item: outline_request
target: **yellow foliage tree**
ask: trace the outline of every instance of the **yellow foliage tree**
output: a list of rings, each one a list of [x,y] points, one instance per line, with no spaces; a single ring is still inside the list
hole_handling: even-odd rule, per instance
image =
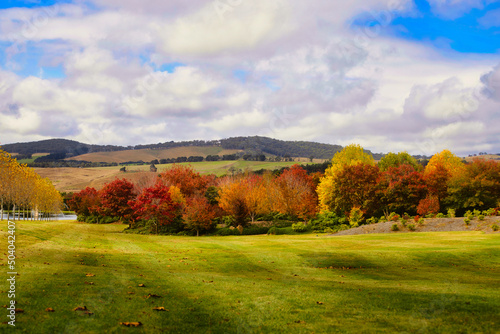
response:
[[[465,170],[465,165],[460,158],[455,155],[449,150],[443,150],[443,151],[435,155],[431,158],[424,171],[424,175],[430,174],[436,170],[438,165],[440,165],[444,167],[451,178],[461,175]]]
[[[325,171],[325,176],[321,178],[317,189],[320,211],[331,211],[333,206],[334,199],[332,195],[334,192],[334,178],[336,174],[343,170],[344,167],[360,164],[367,164],[375,167],[375,161],[372,155],[365,152],[361,146],[356,144],[347,145],[342,151],[336,153],[332,159],[332,166]]]

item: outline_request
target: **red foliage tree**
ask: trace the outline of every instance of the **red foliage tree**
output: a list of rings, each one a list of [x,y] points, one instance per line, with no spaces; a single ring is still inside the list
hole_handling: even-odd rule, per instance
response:
[[[427,190],[424,182],[422,173],[415,170],[414,166],[407,164],[403,164],[397,167],[390,167],[385,171],[380,174],[378,189],[379,198],[381,203],[384,207],[384,212],[387,217],[390,212],[395,212],[401,215],[406,212],[412,214],[416,213],[418,204],[426,195]]]
[[[169,190],[169,187],[159,182],[155,186],[144,189],[140,195],[135,200],[129,201],[129,203],[133,211],[136,220],[142,220],[151,222],[155,228],[157,235],[158,233],[158,227],[162,226],[166,226],[172,223],[179,214],[181,204],[174,202],[171,198]]]
[[[134,189],[134,185],[126,179],[117,179],[107,184],[99,191],[99,196],[101,203],[99,210],[100,215],[114,217],[118,217],[123,220],[131,219],[132,209],[128,203],[135,198]]]
[[[439,213],[440,207],[439,201],[438,197],[434,196],[429,196],[424,199],[421,200],[417,208],[417,214],[421,216],[425,216],[431,214],[433,215]]]
[[[275,210],[281,213],[297,216],[302,219],[309,219],[317,213],[318,201],[316,190],[316,186],[312,177],[308,175],[304,169],[298,165],[293,165],[292,167],[284,171],[275,181],[275,197],[273,200]]]
[[[424,175],[424,180],[427,186],[430,196],[436,197],[441,205],[445,199],[448,195],[448,182],[450,178],[450,173],[442,163],[436,163],[433,168],[427,171]]]
[[[364,163],[360,163],[355,165],[346,166],[340,171],[333,175],[332,180],[331,196],[333,199],[332,204],[332,208],[337,214],[344,215],[349,215],[352,208],[356,207],[360,208],[365,215],[369,216],[373,215],[378,208],[378,203],[376,193],[379,175],[379,167]]]
[[[209,185],[212,185],[214,178],[213,176],[202,176],[197,172],[190,166],[174,165],[174,166],[163,172],[159,176],[160,180],[167,186],[175,186],[179,188],[181,192],[185,197],[189,197],[199,193],[204,194]]]
[[[87,187],[76,194],[73,194],[72,198],[68,201],[69,207],[72,210],[78,215],[86,217],[96,214],[98,209],[100,205],[100,199],[97,190],[91,187]]]
[[[183,216],[184,222],[188,228],[197,232],[197,236],[199,236],[200,231],[207,231],[211,229],[215,226],[214,219],[217,215],[217,211],[216,206],[210,204],[207,198],[203,196],[197,195],[199,196],[194,196],[188,199],[185,207]]]

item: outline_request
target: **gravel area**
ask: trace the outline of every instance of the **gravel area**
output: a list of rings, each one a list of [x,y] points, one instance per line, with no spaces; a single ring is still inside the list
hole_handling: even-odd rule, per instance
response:
[[[500,233],[500,231],[494,232],[492,229],[492,225],[496,223],[500,228],[500,217],[486,217],[484,221],[479,221],[477,218],[471,221],[469,225],[464,224],[464,218],[427,218],[423,224],[421,225],[410,219],[406,224],[406,228],[401,222],[397,222],[399,229],[399,231],[392,231],[391,228],[396,222],[385,222],[368,225],[363,225],[357,228],[341,231],[331,235],[333,236],[352,235],[375,233],[391,233],[426,232],[466,231],[482,231],[486,233]],[[415,225],[415,231],[410,231],[407,226],[411,224]]]

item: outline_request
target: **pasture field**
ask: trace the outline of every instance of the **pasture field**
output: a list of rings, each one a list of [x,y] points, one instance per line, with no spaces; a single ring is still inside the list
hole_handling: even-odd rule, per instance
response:
[[[340,333],[497,333],[500,329],[498,310],[500,303],[500,237],[493,233],[469,232],[378,234],[351,236],[304,235],[205,237],[148,236],[123,233],[125,225],[93,225],[61,221],[57,222],[18,222],[16,231],[17,269],[16,290],[17,307],[25,312],[16,314],[16,330],[25,333]],[[7,252],[7,221],[1,223],[0,236],[2,254]],[[1,282],[2,304],[7,304],[7,280]],[[140,327],[124,327],[123,322],[141,322]],[[6,277],[7,270],[5,254],[0,261]],[[1,324],[0,332],[7,332],[9,325]],[[85,307],[88,311],[73,311],[78,307]],[[162,306],[164,311],[153,310]]]
[[[126,166],[128,172],[124,173],[119,171],[122,166],[90,168],[35,168],[35,170],[40,176],[50,179],[57,190],[65,192],[77,192],[86,187],[91,186],[100,189],[104,184],[112,181],[116,178],[125,178],[131,181],[136,181],[143,176],[140,172],[149,173],[149,165],[135,165],[133,166]],[[202,174],[214,174],[218,176],[231,173],[230,168],[243,171],[247,169],[255,171],[255,170],[266,169],[273,170],[291,166],[295,164],[308,164],[311,162],[262,162],[238,160],[234,161],[201,162],[187,163],[181,163],[178,165],[190,165],[196,170]],[[173,163],[172,164],[156,165],[159,172],[172,167]]]

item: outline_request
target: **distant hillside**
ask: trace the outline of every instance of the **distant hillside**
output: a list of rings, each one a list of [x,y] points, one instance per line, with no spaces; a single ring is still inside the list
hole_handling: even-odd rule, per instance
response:
[[[253,155],[262,154],[283,157],[302,157],[320,159],[331,159],[335,153],[341,150],[343,146],[303,141],[285,141],[264,137],[255,136],[253,137],[238,137],[219,140],[207,141],[200,140],[177,142],[168,142],[155,144],[130,146],[98,145],[92,145],[64,139],[54,139],[35,142],[21,143],[3,145],[1,148],[10,153],[17,153],[21,159],[31,158],[32,154],[43,153],[51,154],[45,160],[57,160],[78,157],[74,160],[81,160],[80,156],[92,153],[109,152],[100,156],[106,156],[111,152],[120,152],[134,150],[149,150],[151,154],[156,155],[150,150],[166,150],[176,148],[182,148],[181,151],[187,151],[183,155],[187,156],[192,155],[200,155],[205,156],[212,153],[200,154],[194,152],[191,154],[187,152],[189,147],[220,148],[220,150],[235,150],[240,151],[244,154],[249,154]],[[374,159],[379,159],[382,155],[374,154]],[[136,160],[133,158],[123,158],[126,160]],[[148,161],[148,157],[143,159],[136,159],[141,160]],[[96,161],[94,159],[87,161]]]
[[[19,143],[2,145],[3,150],[10,153],[16,153],[20,155],[32,155],[38,153],[43,153],[56,154],[65,153],[67,157],[74,156],[94,152],[105,152],[125,150],[129,148],[120,146],[108,145],[90,145],[71,140],[61,139],[51,139],[35,142]]]
[[[94,162],[119,163],[123,163],[131,161],[140,161],[149,162],[154,160],[173,159],[180,157],[184,157],[199,156],[205,158],[209,155],[217,155],[219,156],[237,154],[240,150],[230,150],[215,146],[197,147],[199,146],[187,146],[165,149],[140,149],[120,151],[110,152],[102,152],[90,153],[68,158],[72,160]]]

